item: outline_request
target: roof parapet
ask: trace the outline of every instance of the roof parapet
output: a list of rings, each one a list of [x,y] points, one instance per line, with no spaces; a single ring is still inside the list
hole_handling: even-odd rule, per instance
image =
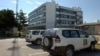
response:
[[[81,11],[81,8],[79,7],[71,7],[74,9],[78,11]]]

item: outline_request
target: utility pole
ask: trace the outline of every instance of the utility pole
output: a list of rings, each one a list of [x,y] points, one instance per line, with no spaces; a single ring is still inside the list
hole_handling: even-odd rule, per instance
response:
[[[18,0],[16,0],[16,19],[18,23]],[[18,34],[19,36],[19,33]]]
[[[18,17],[17,19],[18,15],[18,0],[16,0],[16,20],[18,20]]]
[[[55,0],[52,0],[52,2],[55,2]]]

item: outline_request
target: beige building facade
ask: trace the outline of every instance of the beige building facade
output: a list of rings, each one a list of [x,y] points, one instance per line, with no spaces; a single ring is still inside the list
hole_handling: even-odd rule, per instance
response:
[[[100,23],[85,23],[87,24],[80,25],[75,28],[78,28],[85,31],[89,34],[96,35],[100,35]]]

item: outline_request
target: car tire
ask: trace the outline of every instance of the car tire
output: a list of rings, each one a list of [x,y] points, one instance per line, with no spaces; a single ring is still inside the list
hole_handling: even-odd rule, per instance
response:
[[[73,48],[72,47],[68,47],[67,46],[66,51],[64,56],[73,56],[74,52]]]
[[[89,48],[88,47],[89,51],[95,51],[95,44],[93,43],[92,42]]]
[[[50,49],[52,47],[53,43],[53,41],[51,37],[45,37],[43,40],[43,44],[45,47]]]

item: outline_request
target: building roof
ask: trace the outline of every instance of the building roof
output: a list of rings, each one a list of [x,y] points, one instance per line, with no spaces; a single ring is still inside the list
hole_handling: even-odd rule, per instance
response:
[[[91,25],[100,25],[100,22],[95,22],[93,23],[86,23],[79,25],[76,26],[80,26]]]

